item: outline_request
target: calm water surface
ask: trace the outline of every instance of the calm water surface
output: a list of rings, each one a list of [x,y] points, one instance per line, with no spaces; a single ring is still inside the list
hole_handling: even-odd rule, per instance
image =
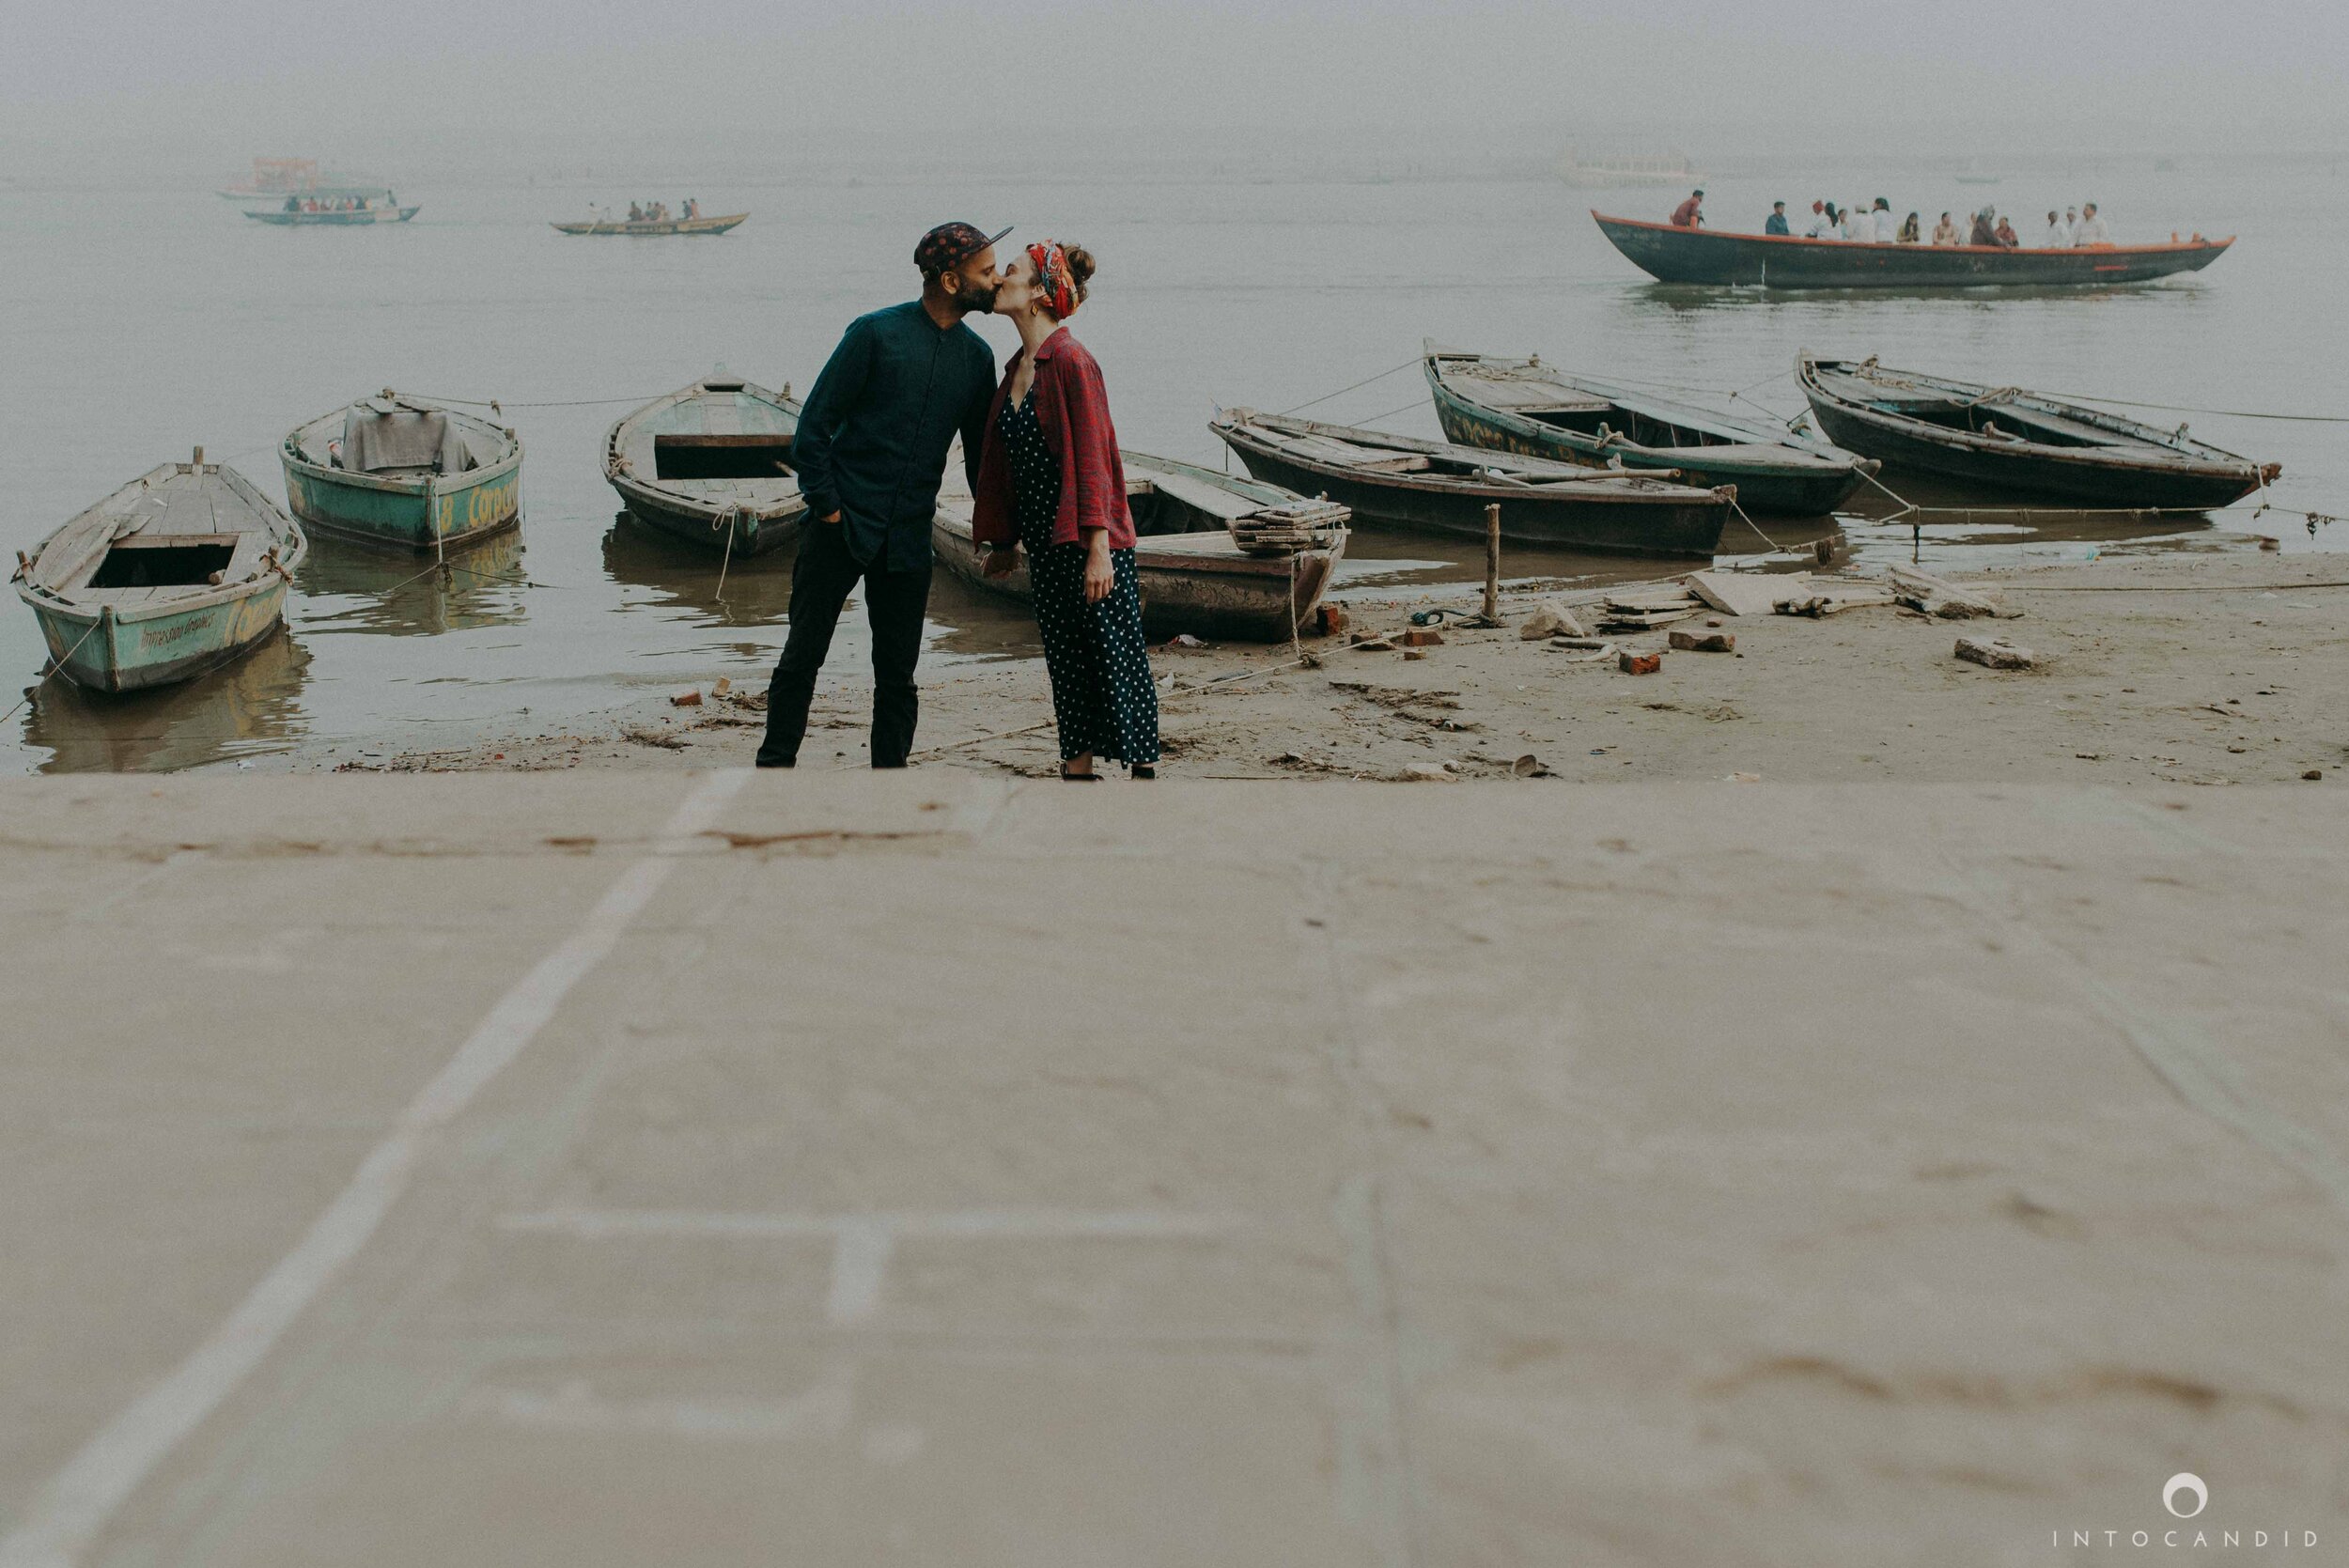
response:
[[[210,193],[0,197],[0,314],[9,325],[0,404],[0,543],[22,550],[117,485],[200,443],[282,500],[275,443],[295,424],[381,388],[503,402],[526,443],[523,528],[469,555],[445,585],[409,561],[315,540],[283,637],[230,670],[178,691],[106,702],[53,685],[0,736],[0,764],[26,769],[159,768],[463,744],[487,731],[576,726],[658,690],[721,675],[761,682],[783,639],[790,554],[719,568],[621,520],[599,466],[602,433],[623,411],[720,366],[804,390],[849,317],[910,293],[913,238],[947,216],[1085,241],[1103,267],[1078,329],[1103,362],[1127,445],[1220,464],[1206,421],[1220,403],[1282,410],[1411,361],[1412,367],[1313,408],[1315,416],[1436,435],[1414,360],[1422,339],[1546,357],[1619,378],[1729,391],[1781,415],[1801,408],[1786,371],[1801,347],[1997,382],[2219,408],[2349,412],[2331,282],[2349,233],[2341,179],[2330,170],[2154,173],[2013,173],[1989,189],[1851,166],[1823,178],[1710,178],[1707,208],[1720,227],[1757,228],[1771,198],[1884,193],[1926,213],[1994,197],[2017,217],[2094,194],[2125,241],[2195,229],[2245,240],[2198,278],[2101,295],[1783,296],[1667,287],[1643,281],[1588,223],[1586,195],[1548,181],[1355,184],[868,185],[694,190],[708,211],[752,210],[751,223],[722,240],[572,240],[546,225],[629,191],[409,189],[420,217],[396,228],[289,230],[252,223]],[[1928,548],[1993,562],[2117,548],[2243,548],[2242,535],[2193,520],[2074,520],[2034,528],[1986,516],[1929,528]],[[2198,435],[2286,466],[2276,500],[2303,509],[2349,510],[2349,455],[2341,427],[2194,417]],[[940,576],[925,667],[1034,654],[1034,629],[1021,613]],[[1372,596],[1473,574],[1452,541],[1358,533],[1340,589]],[[38,675],[43,653],[30,613],[10,598],[0,613],[7,700]],[[1831,526],[1859,555],[1907,553],[1910,533],[1869,524],[1882,499]],[[1625,575],[1622,566],[1512,551],[1513,577]],[[852,611],[834,644],[830,679],[863,680],[863,626]],[[2349,532],[2266,519],[2290,550],[2349,548]],[[1675,192],[1593,194],[1607,209],[1660,217]],[[1762,521],[1784,544],[1829,527]],[[1016,342],[1007,326],[981,323],[1003,354]]]

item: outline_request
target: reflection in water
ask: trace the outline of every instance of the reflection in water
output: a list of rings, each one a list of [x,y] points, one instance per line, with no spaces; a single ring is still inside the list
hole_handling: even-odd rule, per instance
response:
[[[621,509],[602,539],[604,571],[616,582],[652,590],[652,595],[632,597],[631,603],[690,611],[696,624],[723,627],[777,625],[786,620],[796,543],[760,556],[723,560],[720,554],[701,551],[649,528]]]
[[[522,533],[509,528],[447,558],[445,571],[427,557],[368,551],[334,542],[313,549],[295,575],[298,602],[290,608],[303,628],[406,636],[486,627],[519,625],[526,619]]]
[[[98,770],[168,770],[291,749],[306,726],[301,697],[311,655],[283,629],[223,670],[185,683],[144,692],[117,695],[89,692],[60,679],[43,685],[24,719],[23,743],[53,752],[39,766],[42,772]]]

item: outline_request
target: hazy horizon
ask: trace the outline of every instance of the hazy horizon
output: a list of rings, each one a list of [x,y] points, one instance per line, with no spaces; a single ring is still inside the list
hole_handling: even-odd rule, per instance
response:
[[[332,29],[285,0],[223,0],[198,17],[178,8],[103,2],[40,17],[0,62],[0,178],[14,185],[217,183],[243,173],[254,155],[308,156],[399,179],[613,177],[655,169],[738,176],[801,171],[1049,176],[1112,165],[1274,172],[1303,161],[1392,171],[1542,170],[1568,147],[1680,151],[1713,169],[1778,160],[2179,157],[2338,159],[2349,146],[2341,65],[2349,20],[2313,0],[2263,0],[2218,13],[2180,0],[2053,7],[2001,0],[1946,9],[1791,0],[1762,8],[1713,0],[1662,0],[1630,22],[1597,5],[1278,6],[1013,3],[988,8],[891,0],[848,14],[795,1],[708,0],[660,8],[522,0],[496,11],[421,0]]]

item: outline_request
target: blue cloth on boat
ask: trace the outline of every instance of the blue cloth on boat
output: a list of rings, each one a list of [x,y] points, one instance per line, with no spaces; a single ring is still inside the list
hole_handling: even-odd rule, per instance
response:
[[[1774,211],[1766,222],[1765,234],[1785,236],[1791,233],[1789,225],[1784,215]]]
[[[931,522],[950,445],[960,433],[967,474],[974,488],[986,418],[995,387],[995,362],[990,348],[964,322],[941,330],[918,300],[866,314],[851,323],[806,398],[794,442],[793,464],[814,518],[841,512],[844,541],[857,565],[890,571],[927,570],[931,564]]]

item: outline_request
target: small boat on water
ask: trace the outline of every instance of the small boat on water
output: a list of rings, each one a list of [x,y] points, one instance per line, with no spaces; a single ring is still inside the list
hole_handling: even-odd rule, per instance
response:
[[[1874,358],[1859,363],[1816,358],[1805,351],[1797,359],[1797,378],[1822,432],[1841,446],[1879,458],[1888,466],[1925,472],[1999,489],[2065,499],[2113,508],[2214,508],[2228,505],[2278,477],[2280,464],[2263,464],[2187,438],[2184,425],[2167,432],[2113,414],[2009,387],[1999,387],[1878,366]]]
[[[1302,498],[1287,489],[1128,450],[1121,454],[1129,508],[1137,533],[1135,554],[1145,631],[1159,638],[1184,632],[1255,642],[1285,642],[1299,629],[1311,632],[1314,615],[1347,544],[1349,515],[1345,505]],[[985,578],[974,551],[969,495],[942,495],[933,521],[933,545],[940,563],[980,587],[1027,600],[1032,593],[1024,552],[1009,575]]]
[[[294,209],[250,209],[244,214],[249,218],[277,226],[355,226],[409,222],[420,210],[420,204],[401,206],[387,203],[361,208],[312,210]]]
[[[786,387],[776,393],[732,375],[716,373],[630,413],[611,427],[606,442],[605,474],[633,518],[688,544],[738,556],[765,554],[794,539],[807,511],[791,459],[801,408]]]
[[[21,554],[14,580],[19,596],[36,613],[54,669],[80,687],[105,692],[132,691],[182,681],[234,660],[278,629],[290,574],[307,551],[302,530],[234,469],[204,460],[200,446],[190,462],[163,464],[68,520],[29,555]]]
[[[522,445],[511,427],[386,389],[377,397],[363,399],[302,425],[287,436],[280,450],[288,501],[294,515],[315,530],[354,541],[394,549],[438,551],[458,548],[519,523]]]
[[[1672,482],[1671,470],[1637,474],[1235,409],[1211,419],[1210,426],[1256,477],[1302,493],[1317,493],[1349,506],[1360,522],[1376,520],[1484,538],[1487,505],[1500,504],[1501,536],[1515,541],[1605,553],[1710,558],[1719,544],[1735,497],[1734,487],[1702,489]]]
[[[573,222],[554,222],[552,226],[566,235],[651,237],[688,235],[722,235],[741,225],[749,216],[748,212],[718,216],[630,221],[624,219],[600,218]]]
[[[1727,232],[1607,216],[1594,210],[1591,214],[1609,241],[1635,265],[1665,283],[1765,287],[1774,288],[1919,288],[2003,287],[2102,287],[2140,282],[2204,268],[2226,252],[2233,238],[2135,245],[2046,249],[1867,242]]]
[[[1812,517],[1831,512],[1879,465],[1872,459],[1790,434],[1782,425],[1692,405],[1544,365],[1538,356],[1512,359],[1427,345],[1423,365],[1440,425],[1447,438],[1460,444],[1602,467],[1618,458],[1626,470],[1673,470],[1690,486],[1735,485],[1739,503],[1749,511]]]

